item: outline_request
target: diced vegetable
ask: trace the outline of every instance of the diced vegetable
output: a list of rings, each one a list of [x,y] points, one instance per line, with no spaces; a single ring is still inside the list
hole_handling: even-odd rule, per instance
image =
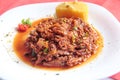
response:
[[[26,19],[22,19],[20,24],[18,24],[17,30],[21,32],[22,32],[26,31],[30,26],[31,28],[31,23],[29,17],[28,19],[24,20]]]
[[[17,30],[21,32],[23,32],[27,30],[29,26],[30,25],[22,24],[18,24]]]

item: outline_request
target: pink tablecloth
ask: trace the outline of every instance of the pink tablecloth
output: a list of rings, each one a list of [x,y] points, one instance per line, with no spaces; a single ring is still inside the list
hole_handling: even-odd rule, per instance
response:
[[[49,2],[53,2],[68,1],[74,1],[72,0],[0,0],[0,15],[4,13],[6,11],[14,7],[27,4],[36,3]],[[119,21],[120,23],[120,0],[79,0],[82,1],[90,2],[103,6],[104,7],[112,13]],[[120,80],[120,73],[118,73],[116,74],[111,76],[111,78],[114,78],[116,80]]]

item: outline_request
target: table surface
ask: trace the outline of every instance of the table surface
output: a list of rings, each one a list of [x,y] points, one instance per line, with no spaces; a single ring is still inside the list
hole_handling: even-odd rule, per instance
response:
[[[28,4],[37,3],[51,2],[55,2],[68,1],[75,1],[73,0],[0,0],[0,15],[4,14],[5,11],[6,13],[6,11],[15,7]],[[77,1],[82,1],[94,3],[104,7],[105,8],[111,12],[118,20],[120,23],[120,13],[119,15],[120,11],[120,0],[79,0]],[[111,76],[111,78],[115,79],[116,80],[120,80],[120,72],[116,74]]]

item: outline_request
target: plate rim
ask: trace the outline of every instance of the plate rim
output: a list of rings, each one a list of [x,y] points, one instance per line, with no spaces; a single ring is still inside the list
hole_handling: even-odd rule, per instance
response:
[[[20,6],[15,7],[9,10],[8,10],[1,15],[0,18],[1,20],[1,17],[7,14],[11,11],[20,7],[22,7],[30,5],[43,4],[52,4],[50,3],[54,4],[58,3],[57,4],[62,2],[48,2],[46,3],[40,3],[28,4]],[[86,3],[89,5],[94,5],[98,6],[102,8],[108,12],[109,12],[109,13],[114,19],[115,21],[116,19],[116,24],[117,22],[120,26],[119,20],[118,22],[117,18],[114,17],[113,14],[108,11],[108,10],[101,6],[93,3],[85,2]],[[117,73],[116,71],[115,73]],[[118,72],[119,72],[119,71],[118,70]]]

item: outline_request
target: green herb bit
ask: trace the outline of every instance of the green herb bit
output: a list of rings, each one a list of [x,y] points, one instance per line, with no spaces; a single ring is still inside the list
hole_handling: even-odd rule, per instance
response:
[[[27,20],[23,19],[22,19],[21,23],[24,24],[26,24],[30,26],[33,24],[30,22],[30,18],[26,19]]]
[[[31,53],[32,57],[36,56],[36,52],[35,54],[34,50],[32,50],[32,55]]]
[[[42,51],[45,53],[48,53],[48,48],[46,48]]]
[[[10,34],[6,34],[5,37],[8,37],[9,35]]]
[[[30,25],[31,27],[31,23],[29,18],[27,19],[26,20],[26,24]]]
[[[22,21],[22,24],[26,24],[25,19],[22,19],[21,23]]]
[[[73,30],[78,30],[78,28],[79,27],[75,26],[74,25]]]

